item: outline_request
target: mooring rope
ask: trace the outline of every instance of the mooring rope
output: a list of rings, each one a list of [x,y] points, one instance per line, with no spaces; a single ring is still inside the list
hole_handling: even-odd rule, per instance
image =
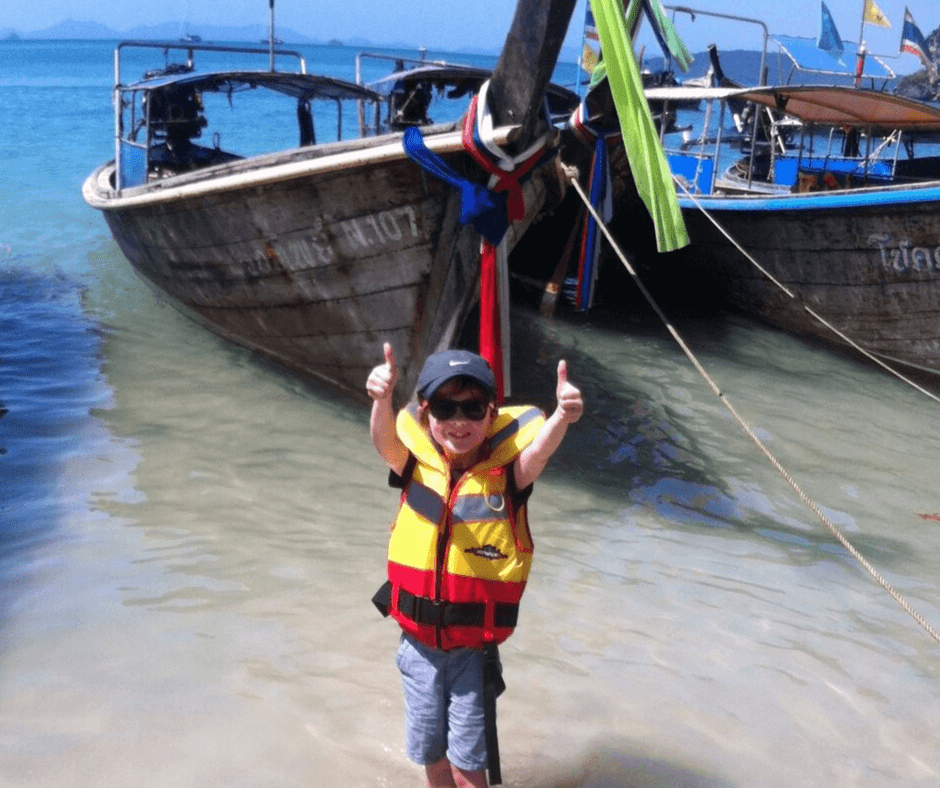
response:
[[[680,179],[673,176],[673,180],[692,201],[699,210],[716,228],[748,261],[813,318],[830,330],[842,340],[899,379],[939,403],[940,397],[921,386],[858,344],[851,338],[808,306],[794,293],[778,280],[767,270],[733,238],[719,222],[714,218],[688,189],[685,183]]]
[[[813,512],[842,546],[895,601],[909,615],[939,644],[940,634],[861,554],[822,511],[812,498],[806,493],[766,446],[751,427],[739,414],[666,316],[640,279],[635,270],[601,218],[597,214],[580,185],[577,168],[564,166],[565,173],[587,208],[595,217],[598,224],[614,251],[641,292],[659,318],[704,380],[761,452],[801,499]]]

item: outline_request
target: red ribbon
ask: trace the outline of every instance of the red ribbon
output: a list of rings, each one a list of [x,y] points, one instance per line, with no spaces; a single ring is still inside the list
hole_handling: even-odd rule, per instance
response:
[[[498,287],[498,259],[496,246],[486,239],[482,239],[480,264],[481,272],[479,345],[480,355],[487,360],[494,372],[498,401],[502,402],[505,397],[505,388],[502,347],[502,328],[500,318]],[[494,192],[507,192],[507,218],[511,221],[521,221],[525,215],[525,205],[520,180],[528,174],[542,157],[543,149],[538,150],[535,154],[520,164],[511,172],[503,171],[478,148],[474,139],[474,131],[478,106],[478,96],[474,96],[472,100],[462,127],[462,142],[464,148],[485,171],[496,178],[495,184],[489,187]]]
[[[501,403],[505,397],[505,384],[503,370],[502,337],[498,293],[498,271],[496,247],[490,241],[482,239],[480,263],[481,273],[479,343],[479,354],[487,360],[494,372],[497,394],[497,401]]]

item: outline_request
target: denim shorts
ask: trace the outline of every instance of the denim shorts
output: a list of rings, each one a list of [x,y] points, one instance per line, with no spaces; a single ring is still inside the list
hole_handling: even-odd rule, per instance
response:
[[[458,768],[469,771],[482,771],[487,766],[483,703],[483,650],[464,648],[447,651],[434,650],[404,633],[395,659],[403,679],[406,722],[407,756],[415,763],[426,766],[436,763],[445,757]]]

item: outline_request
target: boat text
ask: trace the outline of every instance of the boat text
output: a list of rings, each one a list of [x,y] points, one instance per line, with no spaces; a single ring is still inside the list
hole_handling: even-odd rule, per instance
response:
[[[341,223],[347,243],[354,248],[362,247],[367,248],[374,245],[400,242],[405,234],[409,233],[413,239],[418,237],[417,219],[413,206],[407,206],[400,209],[382,212],[364,217],[350,219]]]
[[[309,235],[282,242],[284,252],[291,268],[299,270],[334,263],[339,255],[356,256],[364,249],[400,244],[404,238],[417,239],[419,235],[417,216],[412,205],[401,208],[335,222],[332,233],[326,232],[324,220],[320,217]]]
[[[880,252],[882,264],[887,270],[899,273],[917,272],[926,271],[940,272],[940,245],[932,248],[911,245],[910,239],[903,239],[897,243],[891,234],[869,235],[868,242],[869,246],[877,248]]]

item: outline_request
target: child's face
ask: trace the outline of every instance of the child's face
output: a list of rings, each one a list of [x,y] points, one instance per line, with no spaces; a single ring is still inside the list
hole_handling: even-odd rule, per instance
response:
[[[478,450],[485,438],[494,414],[488,397],[485,392],[475,386],[462,386],[459,382],[449,381],[439,388],[428,405],[429,426],[432,437],[443,450],[448,460],[475,459],[471,455]],[[454,410],[450,403],[455,403],[461,406],[450,418],[440,419],[434,416],[435,402],[444,405],[443,410]],[[480,420],[469,419],[463,409],[467,408],[473,416],[483,408],[486,412]]]

